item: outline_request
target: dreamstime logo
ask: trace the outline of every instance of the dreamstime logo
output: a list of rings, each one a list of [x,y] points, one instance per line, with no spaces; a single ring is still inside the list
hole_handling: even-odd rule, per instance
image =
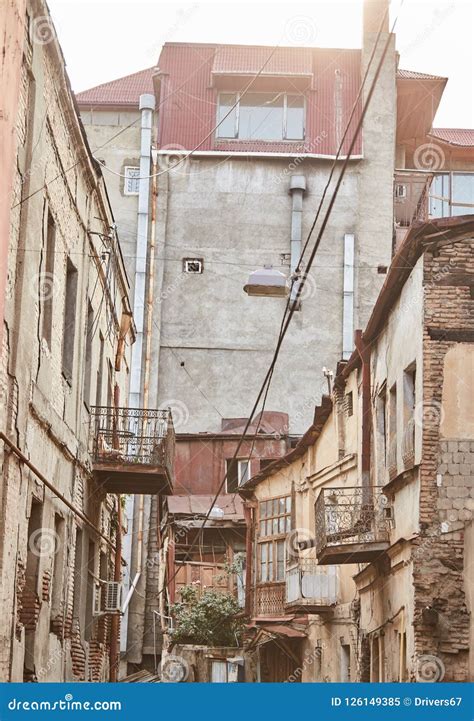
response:
[[[314,540],[314,534],[309,529],[303,528],[296,528],[289,532],[286,537],[286,549],[288,557],[298,558],[300,554],[300,550],[312,544]]]
[[[417,659],[416,676],[418,682],[427,683],[433,683],[440,682],[443,680],[445,673],[445,668],[444,664],[440,658],[434,655],[424,654]]]
[[[28,545],[31,552],[35,555],[41,557],[55,555],[59,549],[59,537],[53,530],[41,528],[33,531],[29,538]]]
[[[35,275],[32,280],[30,287],[30,292],[33,298],[38,297],[40,301],[46,301],[51,299],[58,293],[59,287],[58,279],[51,273],[46,272],[42,272]]]
[[[303,45],[312,43],[315,41],[317,34],[317,29],[316,24],[313,19],[308,16],[299,15],[293,17],[288,20],[285,26],[284,35],[286,39],[290,44],[299,45]]]
[[[417,147],[417,148],[414,154],[414,164],[417,169],[435,171],[444,167],[445,161],[445,155],[443,149],[438,145],[431,143],[426,143]]]
[[[174,399],[170,399],[162,403],[162,407],[170,409],[172,415],[173,423],[174,428],[177,429],[187,424],[189,420],[189,410],[185,403],[179,400]]]
[[[31,20],[30,29],[30,35],[33,43],[45,45],[56,39],[56,32],[51,20],[48,16],[40,16]]]
[[[171,144],[160,147],[160,151],[158,155],[158,166],[161,172],[173,171],[174,173],[186,174],[189,168],[190,162],[189,151],[181,145],[177,144]]]
[[[316,281],[313,275],[307,274],[304,280],[304,284],[299,294],[299,300],[303,301],[307,300],[315,295],[317,291]],[[300,279],[299,284],[300,286],[302,283],[302,277],[304,274],[303,272]],[[294,286],[297,287],[297,281]]]
[[[183,658],[176,655],[168,655],[159,663],[158,670],[162,682],[169,683],[181,683],[186,681],[189,675],[189,663]]]
[[[441,403],[432,399],[431,401],[423,401],[416,404],[414,412],[414,420],[416,425],[420,427],[433,427],[437,428],[444,419],[444,410]]]

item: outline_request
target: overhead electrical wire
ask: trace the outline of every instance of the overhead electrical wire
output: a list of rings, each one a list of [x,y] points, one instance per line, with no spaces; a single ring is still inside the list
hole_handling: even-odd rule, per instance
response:
[[[331,214],[354,147],[359,134],[385,60],[398,17],[398,12],[386,41],[353,135],[337,181],[324,216],[323,221],[297,289],[296,297],[292,303],[289,297],[282,321],[280,334],[271,363],[262,384],[256,400],[240,437],[231,462],[237,459],[241,446],[247,438],[247,432],[260,403],[262,396],[266,399],[278,356],[292,318],[298,306],[298,302]],[[359,92],[359,96],[369,73],[382,32],[383,25],[389,8],[387,8],[381,21],[367,68]],[[203,531],[227,480],[228,472],[226,472],[201,525],[199,531]],[[301,261],[311,239],[322,205],[322,201],[318,208],[315,219],[308,234],[297,268],[301,267]],[[189,557],[192,551],[198,544],[199,533],[197,538],[189,547],[184,558],[180,563],[184,563]],[[352,112],[336,158],[340,154],[353,114]],[[168,585],[177,575],[180,569],[176,569],[173,575],[167,581]],[[164,588],[158,591],[158,595],[163,594]],[[399,11],[403,4],[401,0]],[[337,163],[335,159],[333,166]]]

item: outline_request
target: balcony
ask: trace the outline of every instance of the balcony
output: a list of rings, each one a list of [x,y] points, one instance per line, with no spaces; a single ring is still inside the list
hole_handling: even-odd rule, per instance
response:
[[[302,611],[310,613],[322,613],[329,610],[337,603],[339,586],[339,578],[336,566],[321,566],[313,559],[298,559],[295,564],[287,567],[286,572],[286,595],[285,610],[290,611]]]
[[[382,494],[380,487],[322,488],[315,505],[316,537],[317,558],[319,565],[363,563],[372,562],[381,556],[389,546],[389,533],[391,521],[391,508]]]
[[[96,479],[107,493],[147,494],[172,493],[175,437],[171,412],[167,410],[148,410],[129,408],[91,407],[90,426],[93,472]]]

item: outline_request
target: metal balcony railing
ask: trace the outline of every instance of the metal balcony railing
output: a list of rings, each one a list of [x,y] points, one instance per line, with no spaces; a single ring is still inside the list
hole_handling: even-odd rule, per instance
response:
[[[316,548],[319,560],[319,553],[327,548],[352,544],[366,544],[388,542],[391,517],[391,509],[382,493],[380,487],[348,487],[326,488],[321,490],[315,505],[316,537]]]
[[[274,583],[258,586],[255,588],[255,612],[257,616],[283,616],[285,613],[285,583]]]
[[[402,457],[405,469],[411,468],[413,466],[415,458],[415,422],[414,418],[410,418],[407,422],[403,432],[401,449],[402,453]]]
[[[286,604],[292,604],[309,605],[317,607],[326,607],[337,604],[339,579],[336,566],[320,566],[314,559],[299,559],[292,565],[286,568]]]
[[[175,436],[171,410],[149,410],[129,408],[99,407],[92,407],[90,411],[90,427],[93,463],[102,465],[107,464],[129,466],[150,466],[164,468],[172,477],[175,445]]]

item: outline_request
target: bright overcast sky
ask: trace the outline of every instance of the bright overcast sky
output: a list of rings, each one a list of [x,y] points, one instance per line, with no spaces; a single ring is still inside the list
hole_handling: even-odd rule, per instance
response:
[[[359,47],[361,35],[362,0],[318,0],[308,3],[245,0],[241,2],[183,2],[95,0],[50,0],[49,4],[63,50],[74,90],[79,91],[156,64],[161,46],[166,41],[208,42],[273,45],[309,45],[327,47]],[[474,24],[474,0],[404,0],[396,26],[397,48],[401,55],[400,67],[445,76],[450,78],[434,123],[439,127],[474,127],[474,104],[472,90],[474,83],[474,54],[472,36]],[[391,23],[400,8],[400,0],[393,0],[391,6]]]

